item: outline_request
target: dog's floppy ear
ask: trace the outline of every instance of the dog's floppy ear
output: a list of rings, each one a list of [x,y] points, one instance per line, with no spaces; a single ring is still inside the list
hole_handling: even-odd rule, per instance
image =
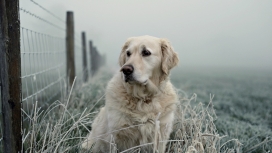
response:
[[[174,52],[173,48],[170,43],[167,39],[162,39],[160,40],[161,42],[162,60],[162,70],[164,75],[168,75],[170,70],[171,69],[178,64],[179,61],[178,56],[176,52]]]
[[[121,68],[125,63],[126,61],[126,49],[127,49],[130,42],[129,39],[128,39],[122,48],[122,50],[119,57],[119,64]]]

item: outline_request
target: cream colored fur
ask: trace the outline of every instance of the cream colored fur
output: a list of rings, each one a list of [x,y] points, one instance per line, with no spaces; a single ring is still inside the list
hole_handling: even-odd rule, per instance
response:
[[[141,146],[141,150],[149,152],[154,149],[161,153],[165,151],[166,141],[167,141],[172,130],[172,126],[174,118],[174,113],[178,99],[175,91],[168,77],[170,69],[177,65],[178,61],[178,57],[167,40],[149,36],[142,36],[138,37],[133,37],[128,39],[123,48],[120,55],[119,62],[120,66],[131,65],[134,67],[133,77],[135,81],[126,83],[124,80],[124,75],[121,71],[115,75],[108,84],[106,92],[106,105],[102,108],[92,124],[92,130],[87,139],[83,142],[82,147],[89,150],[93,145],[92,152],[104,152],[106,153],[114,151],[120,152],[130,148],[148,143],[153,143],[155,145]],[[152,53],[150,56],[143,56],[142,52],[143,46]],[[128,57],[126,53],[127,51],[131,52],[131,56]]]

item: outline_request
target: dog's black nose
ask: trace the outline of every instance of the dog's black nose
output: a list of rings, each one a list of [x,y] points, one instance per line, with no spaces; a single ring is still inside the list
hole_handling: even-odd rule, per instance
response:
[[[129,75],[133,73],[134,69],[133,66],[129,65],[124,65],[126,66],[123,66],[121,70],[125,75]]]

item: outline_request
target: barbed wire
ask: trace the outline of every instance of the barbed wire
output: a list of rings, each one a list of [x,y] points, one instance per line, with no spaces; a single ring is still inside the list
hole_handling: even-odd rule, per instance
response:
[[[20,8],[20,12],[21,11],[34,17],[42,21],[43,21],[48,24],[55,27],[56,28],[60,29],[64,31],[66,31],[66,30],[62,28],[57,25],[54,24],[50,22],[45,19],[41,18],[42,17],[35,15],[37,14],[31,13],[31,12],[26,10],[22,8]]]
[[[64,23],[66,22],[59,17],[54,14],[39,4],[33,0],[30,0],[30,1],[45,11],[60,21]]]

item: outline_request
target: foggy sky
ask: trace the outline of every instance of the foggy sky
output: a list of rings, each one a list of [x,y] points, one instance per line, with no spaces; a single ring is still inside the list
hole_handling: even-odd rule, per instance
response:
[[[87,39],[91,39],[100,52],[107,54],[107,65],[112,65],[117,66],[119,54],[122,46],[128,37],[144,35],[150,35],[169,39],[175,50],[179,55],[181,67],[188,66],[205,66],[226,67],[259,68],[272,69],[272,1],[268,0],[257,1],[248,0],[236,1],[232,0],[224,1],[201,1],[189,0],[185,1],[177,0],[168,1],[150,0],[147,1],[143,0],[126,0],[105,1],[91,0],[49,0],[45,1],[37,0],[35,1],[65,20],[65,13],[68,9],[74,12],[76,33],[79,40],[81,31],[86,31],[87,35]],[[38,31],[49,33],[65,37],[65,32],[61,32],[55,28],[48,28],[41,23],[37,23],[33,20],[24,18],[21,22],[22,26],[35,28],[39,27]],[[44,17],[51,21],[50,15],[35,6],[28,1],[24,0],[20,2],[21,7],[31,10],[37,14]],[[65,24],[56,20],[54,23],[65,28]]]

